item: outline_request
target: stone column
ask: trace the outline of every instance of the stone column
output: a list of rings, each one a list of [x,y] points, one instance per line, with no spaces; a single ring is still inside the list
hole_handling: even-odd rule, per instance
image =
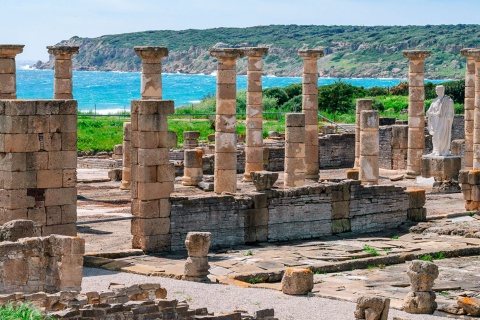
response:
[[[185,266],[183,279],[190,281],[198,281],[196,282],[208,281],[207,277],[209,273],[208,254],[209,249],[211,241],[211,232],[188,232],[185,242],[186,247],[188,252],[188,257]]]
[[[16,90],[16,75],[15,56],[18,54],[23,52],[24,45],[0,45],[0,99],[17,99]]]
[[[305,181],[305,174],[306,170],[305,163],[305,152],[306,148],[305,143],[305,114],[301,113],[286,113],[285,152],[284,179],[284,187],[286,188],[299,187],[304,185]]]
[[[34,222],[38,234],[44,236],[55,234],[76,236],[77,206],[77,181],[76,177],[77,161],[77,102],[73,100],[1,100],[0,105],[0,122],[3,128],[0,134],[0,153],[2,153],[0,164],[1,183],[0,188],[1,199],[0,204],[0,225],[6,222],[19,219],[30,220]]]
[[[253,171],[263,171],[263,139],[262,104],[262,56],[268,53],[268,48],[260,48],[248,48],[244,49],[245,55],[248,56],[247,81],[247,98],[246,121],[246,161],[245,166],[244,181],[252,181],[250,174]]]
[[[378,184],[379,172],[379,120],[378,111],[374,110],[365,110],[361,112],[360,119],[360,146],[359,169],[359,178],[363,184]]]
[[[184,141],[183,145],[183,149],[193,149],[197,147],[198,147],[198,139],[200,135],[200,132],[196,131],[184,131],[183,133]]]
[[[474,121],[473,144],[473,170],[480,170],[480,49],[472,49],[468,51],[470,56],[474,58],[475,62],[475,83],[474,106]]]
[[[120,189],[127,190],[131,190],[131,122],[124,122],[123,127],[123,149],[122,160],[123,158],[122,165],[122,180],[121,184]]]
[[[318,180],[319,176],[319,164],[318,129],[318,65],[317,60],[324,55],[324,51],[315,49],[313,50],[299,50],[298,54],[304,61],[304,65],[302,85],[302,111],[305,115],[305,159],[306,173],[305,177],[308,179]]]
[[[142,100],[156,99],[161,100],[162,98],[162,75],[161,71],[162,69],[161,58],[168,56],[168,47],[144,46],[135,46],[134,50],[137,56],[139,56],[142,60],[141,96]]]
[[[170,100],[137,100],[131,102],[131,131],[132,145],[131,152],[132,184],[131,188],[132,196],[132,212],[133,218],[131,228],[133,236],[132,247],[150,252],[170,250],[170,195],[174,188],[175,173],[174,164],[169,162],[168,155],[168,114],[174,113],[174,103]]]
[[[403,306],[403,311],[414,314],[433,314],[437,307],[437,303],[435,301],[436,295],[433,289],[435,279],[438,277],[439,273],[438,268],[434,263],[426,261],[414,260],[408,264],[407,275],[409,276],[411,284],[410,288],[411,290],[404,299]]]
[[[236,193],[237,187],[236,167],[237,163],[237,145],[236,122],[236,59],[244,56],[243,49],[210,49],[210,55],[218,60],[216,104],[215,162],[214,166],[214,192],[220,194],[223,192]]]
[[[54,73],[54,99],[73,99],[72,69],[72,55],[78,54],[79,48],[78,46],[47,46],[48,52],[49,54],[54,55],[55,60]]]
[[[358,169],[360,154],[360,117],[361,111],[366,110],[372,110],[372,105],[373,101],[370,99],[357,99],[356,102],[356,114],[355,135],[355,156],[354,169]]]
[[[464,156],[465,170],[473,170],[473,142],[474,138],[475,96],[475,58],[469,54],[469,47],[461,50],[461,55],[466,57],[465,93],[464,107],[465,129],[465,154]]]
[[[197,147],[198,148],[184,150],[184,175],[182,178],[182,184],[185,186],[198,186],[198,183],[202,181],[203,177],[203,169],[202,164],[203,148]]]
[[[407,170],[406,175],[407,178],[415,178],[421,174],[421,158],[423,154],[425,145],[424,130],[425,126],[424,85],[424,59],[430,56],[430,51],[418,50],[403,50],[403,56],[409,59],[409,97],[408,120],[409,127],[408,132]]]

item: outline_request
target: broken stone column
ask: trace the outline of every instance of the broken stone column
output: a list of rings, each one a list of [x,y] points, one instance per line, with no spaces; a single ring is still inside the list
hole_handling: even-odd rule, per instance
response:
[[[284,179],[284,187],[287,188],[299,187],[304,185],[305,181],[305,172],[306,174],[305,160],[306,149],[305,142],[305,121],[306,115],[302,113],[286,113],[285,152]]]
[[[360,147],[360,117],[361,111],[366,110],[372,110],[372,106],[373,100],[371,99],[356,99],[356,113],[355,134],[355,158],[354,169],[359,169]]]
[[[200,135],[200,132],[196,131],[184,131],[183,134],[184,139],[183,148],[186,149],[194,149],[199,146],[198,142],[198,139]]]
[[[315,49],[313,50],[299,50],[298,55],[304,60],[304,64],[302,86],[302,111],[305,115],[305,164],[306,170],[305,177],[308,179],[318,180],[319,176],[319,155],[318,132],[318,64],[317,60],[324,55],[324,51]]]
[[[174,181],[175,177],[174,164],[168,161],[168,124],[167,120],[168,114],[174,113],[174,102],[170,100],[137,100],[131,102],[131,132],[132,142],[131,155],[132,183],[131,187],[132,197],[132,213],[133,217],[131,229],[133,235],[132,246],[148,252],[170,250],[170,203],[169,198],[174,189]]]
[[[24,45],[12,45],[7,44],[3,45],[0,45],[0,99],[17,99],[16,90],[16,73],[15,56],[23,52]]]
[[[137,56],[139,56],[142,60],[141,96],[141,100],[146,100],[155,99],[162,100],[162,67],[161,60],[168,55],[168,47],[148,46],[135,46],[134,50]]]
[[[279,175],[278,172],[260,171],[252,171],[251,174],[251,179],[256,188],[257,191],[271,190],[274,184],[277,180]]]
[[[55,60],[54,73],[54,99],[73,99],[72,67],[72,56],[79,53],[79,46],[47,46],[48,53],[54,56]]]
[[[430,56],[430,51],[420,50],[404,50],[403,53],[404,57],[409,59],[409,96],[408,119],[408,123],[409,127],[408,132],[407,170],[406,178],[415,178],[421,174],[421,158],[423,154],[425,146],[425,137],[424,132],[425,124],[424,97],[425,99],[424,88],[424,59]]]
[[[186,247],[188,252],[188,257],[185,266],[183,279],[190,281],[198,281],[196,282],[208,281],[209,269],[210,267],[208,263],[208,253],[211,241],[211,232],[188,232],[185,242]]]
[[[263,130],[262,107],[262,56],[268,53],[268,48],[260,48],[244,48],[245,55],[248,56],[247,82],[247,99],[246,122],[246,146],[245,150],[246,156],[244,181],[252,181],[250,173],[254,171],[263,171]]]
[[[131,122],[124,122],[123,127],[123,147],[122,160],[123,158],[122,165],[122,180],[121,184],[120,189],[126,190],[130,190],[131,186]]]
[[[407,274],[409,276],[411,284],[411,291],[404,300],[403,305],[403,311],[414,314],[433,314],[437,307],[437,303],[435,302],[436,296],[433,290],[434,281],[439,275],[438,267],[434,263],[420,260],[414,260],[408,265]]]
[[[378,184],[379,172],[379,119],[377,110],[365,110],[361,112],[360,119],[360,137],[359,178],[363,184]]]
[[[370,320],[374,319],[383,320],[388,320],[388,316],[390,304],[390,299],[381,297],[373,296],[363,296],[359,298],[358,297],[357,302],[356,309],[354,313],[355,319],[360,320]]]
[[[464,156],[465,170],[473,170],[473,151],[474,129],[475,107],[475,58],[469,54],[469,48],[465,48],[460,51],[461,55],[466,57],[467,61],[466,62],[465,87],[464,113],[465,125],[465,154]]]
[[[243,57],[245,52],[241,49],[215,49],[210,49],[210,55],[218,60],[217,87],[216,99],[215,148],[214,181],[214,192],[220,194],[223,192],[236,193],[237,189],[237,145],[236,122],[236,59]]]
[[[199,182],[201,182],[203,178],[203,171],[202,162],[203,152],[203,148],[197,147],[198,148],[184,150],[184,174],[182,178],[182,184],[185,186],[197,186]]]
[[[307,294],[312,291],[313,287],[313,274],[310,269],[298,268],[287,268],[285,271],[281,281],[282,287],[282,291],[284,294],[295,295],[303,295]]]
[[[52,234],[75,236],[77,215],[76,211],[77,195],[76,180],[77,158],[77,102],[73,100],[0,100],[0,122],[3,128],[0,134],[0,168],[1,177],[0,192],[0,224],[13,220],[22,219],[31,220],[35,223],[36,234],[44,236]]]

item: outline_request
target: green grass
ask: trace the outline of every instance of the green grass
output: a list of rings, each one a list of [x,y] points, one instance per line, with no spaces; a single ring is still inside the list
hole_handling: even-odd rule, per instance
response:
[[[29,303],[21,304],[15,305],[17,304],[8,303],[0,308],[0,319],[11,320],[47,320],[54,319],[44,313],[38,308]]]
[[[263,283],[264,282],[262,278],[258,276],[257,276],[250,278],[248,282],[251,284]]]
[[[428,254],[422,255],[418,257],[419,260],[432,262],[435,260],[440,260],[445,258],[445,257],[442,251],[431,254],[432,255]]]
[[[365,245],[363,249],[364,252],[367,252],[373,254],[375,256],[380,256],[380,255],[377,250],[377,249],[374,248],[367,245]]]

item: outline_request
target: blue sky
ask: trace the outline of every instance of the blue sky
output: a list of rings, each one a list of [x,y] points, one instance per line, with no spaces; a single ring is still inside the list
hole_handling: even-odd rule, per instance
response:
[[[415,25],[438,24],[478,24],[480,20],[480,0],[474,0],[244,0],[79,0],[0,0],[0,43],[25,44],[24,53],[18,56],[17,60],[47,60],[48,56],[45,47],[74,36],[88,37],[148,30],[179,30],[192,28],[199,29],[222,27],[241,27],[276,24],[353,25]]]

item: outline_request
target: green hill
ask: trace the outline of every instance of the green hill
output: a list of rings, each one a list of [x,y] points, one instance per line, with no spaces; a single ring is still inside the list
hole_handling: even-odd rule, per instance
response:
[[[459,55],[460,48],[480,46],[480,25],[438,25],[416,26],[321,26],[273,25],[244,28],[219,28],[203,30],[189,30],[177,31],[161,30],[102,36],[97,38],[86,38],[74,37],[59,43],[63,45],[80,45],[80,52],[74,59],[74,68],[78,70],[102,70],[139,71],[141,67],[139,58],[133,53],[133,46],[168,46],[170,52],[169,57],[164,60],[164,72],[199,73],[211,73],[216,69],[215,60],[208,55],[208,49],[214,46],[229,47],[256,46],[269,46],[270,52],[264,59],[264,73],[279,76],[301,76],[302,64],[296,53],[298,49],[309,48],[323,48],[326,56],[319,60],[319,72],[322,77],[406,77],[408,64],[401,51],[407,49],[425,49],[433,51],[431,57],[426,60],[426,78],[460,78],[464,76],[465,58]],[[238,73],[246,74],[246,58],[238,61]],[[37,63],[37,68],[52,68],[53,60],[45,63]]]

